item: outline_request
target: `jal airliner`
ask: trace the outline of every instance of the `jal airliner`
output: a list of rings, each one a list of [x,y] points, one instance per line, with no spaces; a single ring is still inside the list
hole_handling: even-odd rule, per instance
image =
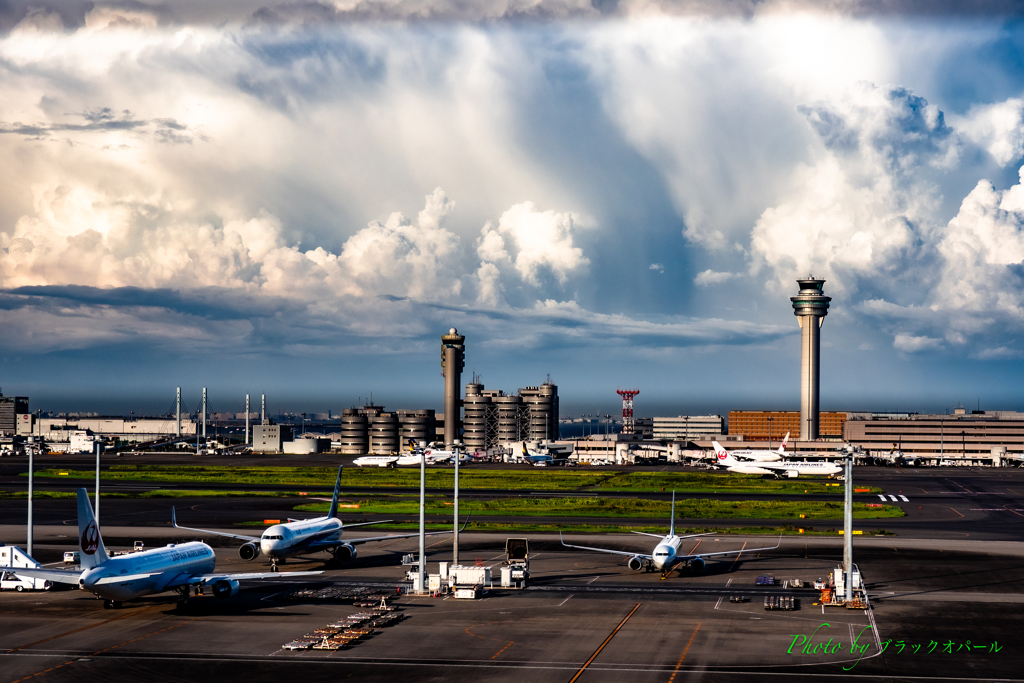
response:
[[[210,587],[215,597],[225,599],[238,593],[240,580],[275,578],[322,574],[322,570],[285,573],[215,573],[215,556],[212,548],[203,542],[173,544],[163,547],[111,558],[106,550],[85,489],[80,487],[77,494],[79,534],[80,571],[67,571],[55,569],[15,568],[8,569],[17,575],[32,578],[43,578],[52,582],[76,585],[104,599],[104,608],[119,608],[123,602],[166,591],[177,591],[183,602],[187,601],[192,588],[199,595],[205,587]]]
[[[811,462],[789,461],[773,462],[743,463],[732,457],[717,441],[712,441],[716,455],[716,464],[730,472],[752,474],[771,474],[777,477],[784,476],[794,478],[802,474],[826,475],[831,476],[841,472],[842,468],[832,462]]]

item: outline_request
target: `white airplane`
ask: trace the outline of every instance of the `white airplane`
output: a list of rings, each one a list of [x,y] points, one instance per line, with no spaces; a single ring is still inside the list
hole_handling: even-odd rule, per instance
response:
[[[777,450],[733,450],[730,454],[735,458],[742,460],[747,460],[764,462],[781,460],[785,454],[785,448],[791,433],[787,432],[785,437]]]
[[[388,456],[363,456],[353,460],[353,464],[359,467],[368,466],[375,466],[384,468],[396,466],[399,460],[398,456],[390,455]]]
[[[449,461],[454,452],[444,450],[432,449],[423,450],[418,448],[408,453],[399,454],[396,464],[398,466],[420,466],[421,460],[425,458],[427,465],[434,465]],[[459,462],[465,462],[464,458]]]
[[[55,569],[13,568],[7,569],[17,575],[33,578],[43,578],[52,582],[76,585],[104,599],[104,608],[120,608],[122,602],[153,594],[172,590],[179,593],[183,603],[187,601],[191,588],[201,595],[205,586],[210,586],[215,597],[225,599],[238,593],[240,580],[275,578],[321,574],[322,570],[283,573],[215,573],[215,554],[211,547],[201,542],[175,544],[112,558],[107,553],[85,488],[80,488],[77,495],[79,534],[80,571],[67,571]]]
[[[840,474],[842,467],[832,462],[804,462],[792,461],[770,462],[760,462],[756,464],[748,464],[738,461],[729,454],[717,441],[713,441],[717,460],[717,465],[731,472],[753,474],[772,474],[778,477],[784,475],[793,479],[801,474],[830,475]]]
[[[239,556],[244,560],[250,561],[262,554],[270,558],[272,572],[278,572],[278,564],[282,564],[291,556],[325,551],[331,553],[336,562],[350,561],[358,556],[355,545],[375,541],[414,537],[419,533],[395,534],[341,541],[344,529],[361,526],[384,523],[390,520],[345,525],[337,516],[341,471],[339,467],[334,493],[327,516],[306,520],[294,520],[268,527],[260,537],[186,527],[177,524],[175,511],[172,506],[172,524],[175,528],[205,534],[217,535],[247,541],[238,549]],[[430,535],[453,533],[450,531],[438,531],[425,534]]]
[[[781,543],[781,537],[777,546],[685,555],[677,554],[682,540],[699,536],[714,535],[714,532],[690,535],[679,537],[674,534],[674,512],[675,494],[673,490],[672,507],[669,533],[664,536],[642,532],[631,532],[637,534],[655,537],[659,540],[652,554],[646,554],[566,544],[559,534],[563,546],[580,549],[629,556],[627,566],[634,571],[646,570],[648,571],[661,570],[663,579],[667,577],[673,569],[683,564],[687,565],[692,573],[702,573],[706,563],[705,558],[766,550],[777,549]]]

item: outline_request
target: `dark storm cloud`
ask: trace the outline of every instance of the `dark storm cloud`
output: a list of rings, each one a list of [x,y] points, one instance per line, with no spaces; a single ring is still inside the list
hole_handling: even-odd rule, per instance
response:
[[[233,290],[217,288],[204,288],[180,291],[169,289],[147,289],[136,287],[101,288],[75,285],[52,285],[48,286],[27,286],[0,291],[0,307],[9,310],[30,306],[60,307],[69,303],[124,308],[157,308],[197,317],[222,320],[247,319],[256,316],[271,316],[288,308],[288,302],[265,296],[252,296]]]
[[[188,127],[170,118],[162,118],[147,120],[136,118],[131,111],[125,110],[116,115],[110,108],[105,107],[97,110],[91,110],[72,115],[84,119],[85,123],[45,123],[25,124],[20,122],[6,123],[0,122],[0,134],[11,134],[34,138],[50,138],[54,133],[67,132],[150,131],[161,142],[176,144],[192,144],[193,138]]]

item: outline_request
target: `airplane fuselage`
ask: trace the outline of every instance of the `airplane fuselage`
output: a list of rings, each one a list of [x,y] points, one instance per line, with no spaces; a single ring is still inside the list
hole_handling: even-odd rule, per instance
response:
[[[672,568],[676,563],[676,556],[681,540],[679,537],[673,534],[667,536],[658,543],[653,553],[653,564],[654,568],[660,571],[665,571]]]
[[[80,579],[81,587],[106,600],[125,601],[167,590],[167,585],[180,575],[204,574],[213,572],[215,567],[215,555],[211,547],[201,542],[189,542],[111,558],[101,565],[84,571]]]
[[[274,525],[266,529],[261,536],[260,543],[261,552],[265,555],[272,558],[283,558],[309,551],[309,542],[314,541],[335,541],[340,539],[343,529],[342,521],[336,518],[321,517],[313,519]]]

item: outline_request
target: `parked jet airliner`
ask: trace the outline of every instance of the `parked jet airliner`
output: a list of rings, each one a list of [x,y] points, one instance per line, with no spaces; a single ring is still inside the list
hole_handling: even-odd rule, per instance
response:
[[[790,435],[788,431],[777,450],[753,450],[749,449],[741,450],[733,450],[729,454],[740,460],[764,461],[777,461],[782,459],[785,454],[785,448]]]
[[[112,558],[108,556],[85,489],[80,487],[77,494],[79,537],[80,571],[67,571],[55,569],[7,568],[16,575],[32,578],[43,578],[53,582],[76,585],[104,599],[104,608],[119,608],[122,602],[157,593],[174,590],[180,594],[183,602],[187,601],[191,588],[199,595],[205,586],[210,586],[214,596],[223,599],[238,593],[240,580],[275,578],[319,574],[323,571],[290,572],[286,574],[266,573],[215,573],[215,551],[203,542],[176,544]]]
[[[772,474],[777,477],[784,475],[791,478],[795,478],[801,474],[834,475],[842,471],[842,467],[832,462],[803,462],[795,461],[743,463],[732,457],[717,441],[713,441],[716,455],[717,465],[726,469],[731,472],[753,474]]]
[[[388,540],[418,536],[419,533],[395,534],[342,541],[341,537],[346,526],[337,517],[338,501],[342,468],[339,467],[333,496],[327,516],[306,520],[293,520],[267,528],[260,537],[185,527],[177,524],[175,511],[172,506],[172,525],[176,528],[206,534],[217,535],[247,541],[239,549],[239,556],[245,560],[252,560],[262,554],[270,558],[272,572],[278,571],[278,564],[283,564],[288,557],[324,551],[331,553],[336,561],[341,562],[357,558],[355,545],[373,541]],[[347,528],[384,523],[391,520],[348,524]],[[425,534],[430,535],[453,533],[447,530]]]
[[[626,566],[635,571],[645,570],[649,571],[660,570],[664,580],[676,567],[686,564],[693,573],[700,573],[705,567],[705,558],[774,549],[778,548],[782,537],[776,546],[728,551],[679,555],[678,550],[682,540],[699,536],[713,535],[714,532],[678,537],[674,531],[674,514],[675,492],[673,492],[669,534],[662,536],[641,532],[631,532],[637,534],[654,537],[660,539],[652,553],[646,554],[566,544],[559,534],[563,546],[625,556],[630,556]]]

